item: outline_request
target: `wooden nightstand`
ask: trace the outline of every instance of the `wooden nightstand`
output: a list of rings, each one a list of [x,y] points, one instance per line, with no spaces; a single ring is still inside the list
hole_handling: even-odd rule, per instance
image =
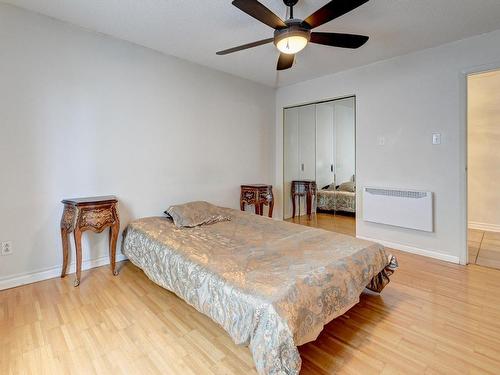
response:
[[[300,213],[300,197],[305,196],[306,201],[307,214],[310,220],[311,216],[312,210],[312,199],[316,194],[316,182],[312,180],[294,180],[291,184],[291,192],[292,204],[293,210],[292,217],[295,217],[296,211],[296,197],[298,197],[299,203],[299,215]]]
[[[245,204],[255,205],[255,213],[263,216],[263,205],[268,205],[269,209],[268,216],[272,217],[274,202],[273,194],[272,189],[272,185],[258,184],[250,184],[248,185],[241,185],[240,202],[240,207],[243,212],[245,208]]]
[[[109,227],[110,238],[109,239],[109,254],[111,270],[114,276],[118,274],[115,268],[116,248],[117,239],[120,225],[117,208],[117,199],[113,196],[103,196],[101,197],[95,197],[68,199],[62,200],[64,207],[60,225],[63,251],[63,264],[61,278],[66,275],[68,263],[69,233],[73,232],[76,251],[76,278],[74,284],[75,287],[80,284],[82,259],[81,238],[83,232],[89,230],[98,233]]]

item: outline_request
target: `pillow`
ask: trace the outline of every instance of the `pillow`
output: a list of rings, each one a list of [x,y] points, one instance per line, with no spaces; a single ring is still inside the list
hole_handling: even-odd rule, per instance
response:
[[[175,226],[179,228],[184,227],[194,227],[206,224],[211,224],[223,221],[227,221],[231,220],[231,217],[227,215],[227,211],[226,211],[220,207],[216,206],[204,201],[196,201],[183,204],[170,206],[165,213],[173,219]]]
[[[338,189],[340,191],[354,192],[356,191],[356,187],[355,182],[351,181],[341,183]]]
[[[335,183],[332,183],[328,185],[323,188],[322,190],[333,191],[334,191],[336,187],[335,188]]]

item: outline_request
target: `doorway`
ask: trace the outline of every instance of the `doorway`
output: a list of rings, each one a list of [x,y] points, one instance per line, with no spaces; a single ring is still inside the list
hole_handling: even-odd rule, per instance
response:
[[[485,71],[467,75],[467,239],[468,263],[483,266],[500,269],[500,70]]]
[[[351,96],[338,99],[284,108],[283,181],[284,190],[283,197],[283,216],[285,220],[300,224],[318,227],[355,236],[356,196],[355,96]],[[306,194],[293,194],[310,188],[314,185],[315,193],[308,203]]]

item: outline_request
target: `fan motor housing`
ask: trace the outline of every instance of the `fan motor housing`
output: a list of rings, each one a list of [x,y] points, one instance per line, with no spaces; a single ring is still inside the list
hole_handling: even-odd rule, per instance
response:
[[[298,0],[283,0],[284,4],[289,7],[293,7],[294,6],[298,3]]]
[[[308,43],[310,40],[310,36],[311,32],[310,28],[304,26],[304,22],[299,19],[290,19],[285,21],[287,28],[281,29],[276,29],[274,33],[274,44],[276,45],[281,40],[288,37],[297,36],[301,36],[307,39]]]

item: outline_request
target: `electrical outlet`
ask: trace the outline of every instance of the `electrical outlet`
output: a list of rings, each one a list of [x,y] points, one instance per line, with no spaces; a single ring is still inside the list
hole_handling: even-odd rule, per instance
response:
[[[441,143],[441,133],[433,133],[432,136],[432,144],[435,145],[440,145]]]
[[[13,254],[13,248],[12,241],[4,241],[6,242],[1,242],[1,255],[4,256]]]

